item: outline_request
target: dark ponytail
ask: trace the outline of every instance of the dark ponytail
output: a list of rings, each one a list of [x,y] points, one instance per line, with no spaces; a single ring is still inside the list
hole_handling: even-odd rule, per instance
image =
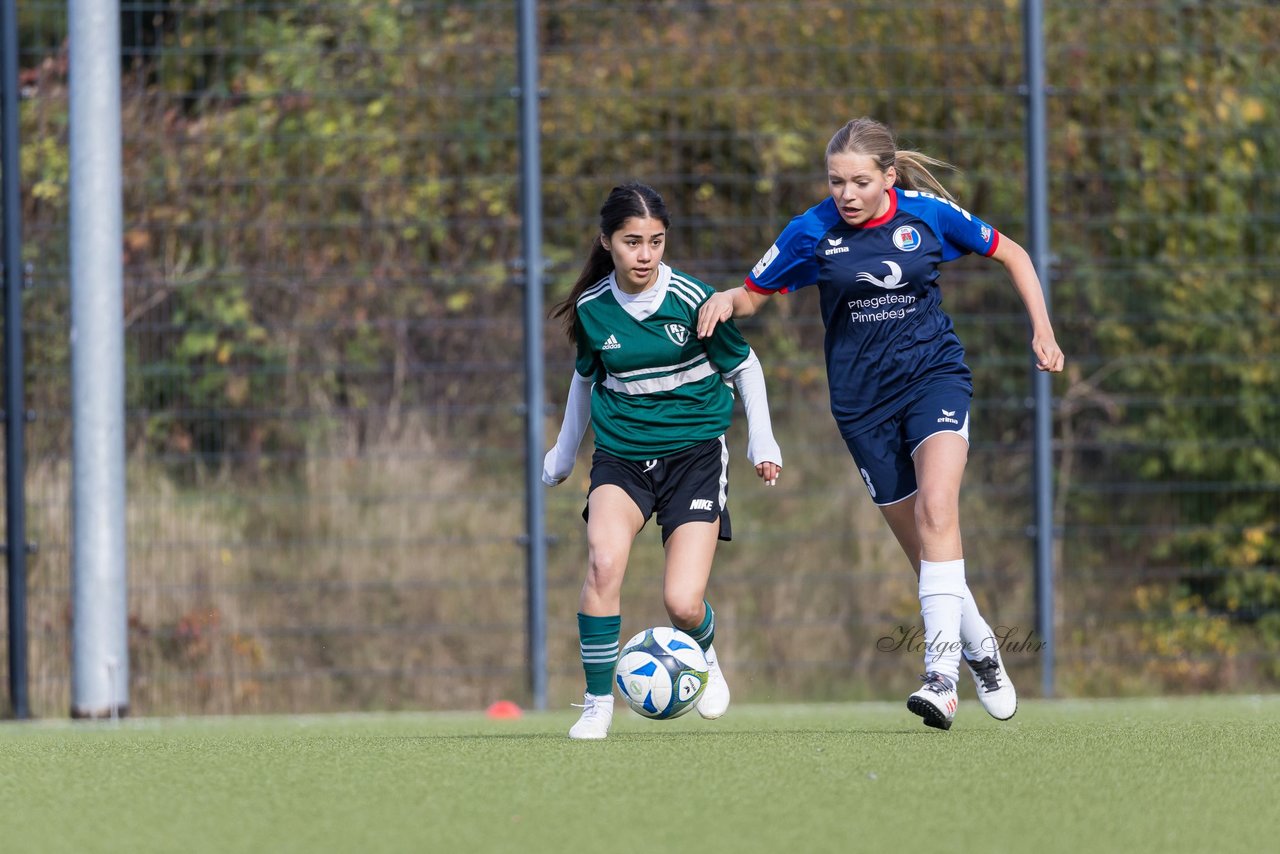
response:
[[[611,253],[601,243],[600,237],[609,237],[618,230],[631,218],[650,218],[660,220],[666,228],[670,229],[670,219],[664,200],[655,190],[644,184],[632,182],[614,188],[600,210],[600,231],[594,237],[585,263],[568,296],[552,308],[551,317],[561,320],[568,339],[576,343],[576,303],[586,290],[607,276],[614,268]]]

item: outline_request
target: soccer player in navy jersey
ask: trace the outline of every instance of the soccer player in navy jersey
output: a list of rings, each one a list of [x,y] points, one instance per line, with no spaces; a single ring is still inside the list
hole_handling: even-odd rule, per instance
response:
[[[721,324],[706,338],[695,335],[699,308],[715,289],[663,263],[670,218],[661,196],[649,186],[633,183],[614,188],[600,211],[600,228],[586,263],[568,297],[553,310],[577,348],[576,366],[557,443],[545,456],[543,481],[553,487],[569,476],[588,423],[596,435],[586,510],[589,567],[580,595],[578,619],[581,659],[586,679],[583,712],[568,734],[575,739],[605,739],[612,721],[614,672],[619,654],[621,588],[633,540],[655,512],[666,553],[663,586],[664,603],[674,626],[690,634],[703,650],[709,666],[708,683],[696,707],[703,718],[719,718],[728,709],[730,694],[713,645],[716,619],[705,593],[718,540],[731,538],[727,501],[727,431],[733,410],[732,382],[741,396],[748,420],[748,455],[761,479],[773,486],[783,463],[770,423],[763,372],[756,356],[732,322]]]
[[[832,413],[868,490],[917,573],[926,640],[924,685],[909,697],[907,707],[929,726],[949,730],[955,715],[960,658],[965,659],[985,710],[1004,721],[1016,712],[1016,694],[999,653],[999,644],[978,609],[966,583],[959,517],[959,491],[967,459],[972,383],[963,348],[941,303],[939,265],[971,252],[1003,263],[1027,312],[1031,327],[1031,346],[1039,371],[1061,372],[1065,358],[1056,341],[1036,271],[1024,248],[960,207],[929,169],[949,165],[915,151],[898,150],[892,131],[877,120],[862,118],[847,123],[831,139],[825,151],[830,197],[792,220],[738,288],[712,296],[701,309],[697,333],[708,336],[726,319],[751,315],[772,295],[817,284],[825,330],[825,352]]]

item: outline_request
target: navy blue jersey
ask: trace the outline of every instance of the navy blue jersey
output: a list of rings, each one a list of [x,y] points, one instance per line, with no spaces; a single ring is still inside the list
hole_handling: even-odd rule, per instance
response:
[[[853,436],[881,422],[924,386],[938,380],[960,383],[972,390],[971,375],[950,317],[940,308],[939,265],[970,253],[993,254],[1000,238],[996,230],[954,204],[929,193],[891,188],[889,212],[856,228],[845,223],[831,197],[792,220],[747,277],[746,288],[761,293],[784,293],[817,284],[826,332],[825,348],[831,408],[843,436]]]

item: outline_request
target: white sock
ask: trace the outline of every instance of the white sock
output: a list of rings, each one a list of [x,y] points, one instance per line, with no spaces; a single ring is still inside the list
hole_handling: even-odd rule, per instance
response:
[[[954,683],[958,681],[961,650],[961,624],[966,589],[963,559],[943,562],[921,561],[919,595],[925,631],[925,671],[938,673],[951,679]]]
[[[971,661],[977,662],[987,657],[994,657],[998,651],[998,641],[989,625],[982,616],[966,582],[964,595],[960,635],[966,657]]]

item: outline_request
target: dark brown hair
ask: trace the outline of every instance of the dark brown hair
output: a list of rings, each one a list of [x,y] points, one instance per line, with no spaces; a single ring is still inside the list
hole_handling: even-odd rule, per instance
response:
[[[610,273],[614,268],[611,254],[601,243],[600,236],[609,237],[631,218],[650,218],[660,220],[665,228],[670,229],[670,218],[664,201],[659,193],[643,183],[630,182],[613,188],[600,210],[599,234],[593,237],[590,251],[582,269],[568,296],[552,308],[551,317],[561,320],[568,338],[576,343],[576,303],[585,291]]]

